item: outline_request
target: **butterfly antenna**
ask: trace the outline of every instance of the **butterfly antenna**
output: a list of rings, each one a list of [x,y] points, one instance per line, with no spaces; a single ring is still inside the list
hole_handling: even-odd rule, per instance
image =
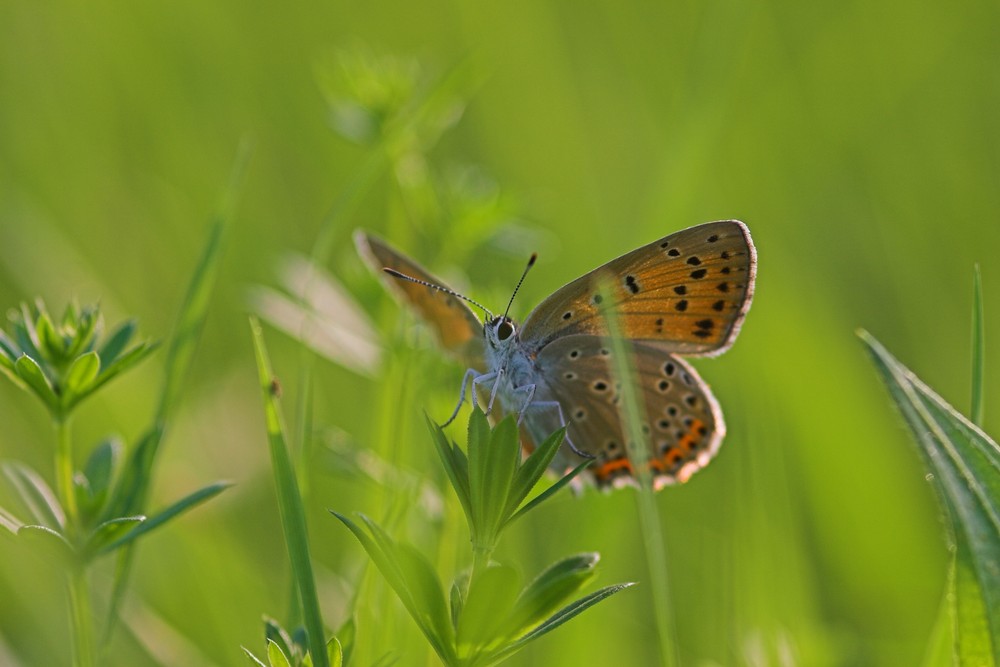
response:
[[[504,313],[504,319],[506,319],[510,308],[516,295],[528,272],[534,264],[537,258],[537,253],[533,253],[530,258],[519,281],[518,282],[511,297],[507,307]]]
[[[415,278],[384,266],[383,271],[394,277],[437,290],[464,300],[483,310],[488,320],[493,318],[493,314],[484,306],[468,297],[448,288],[439,285]]]

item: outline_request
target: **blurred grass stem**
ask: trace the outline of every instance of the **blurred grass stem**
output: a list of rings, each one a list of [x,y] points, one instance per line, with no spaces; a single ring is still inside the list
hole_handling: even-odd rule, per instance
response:
[[[667,557],[649,467],[644,463],[634,463],[633,468],[639,484],[636,497],[643,541],[650,577],[661,659],[663,667],[674,667],[679,664],[675,627],[670,603],[671,599],[667,569]],[[633,360],[621,332],[620,321],[612,308],[606,308],[602,313],[608,328],[609,342],[612,353],[613,374],[621,384],[619,408],[624,426],[630,461],[645,462],[649,460],[649,449],[642,427],[645,420],[634,380],[635,376]],[[605,276],[599,276],[597,288],[604,296],[604,303],[615,303],[617,299],[612,282]]]
[[[67,530],[75,536],[79,513],[73,483],[73,462],[69,417],[63,416],[56,421],[57,443],[55,462],[58,491],[67,515]]]

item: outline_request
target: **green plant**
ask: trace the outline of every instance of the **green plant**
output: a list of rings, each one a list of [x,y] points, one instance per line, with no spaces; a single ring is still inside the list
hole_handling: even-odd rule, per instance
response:
[[[633,584],[627,583],[605,587],[569,603],[570,598],[594,577],[599,554],[591,553],[570,556],[551,565],[524,587],[515,568],[489,561],[503,530],[565,486],[590,463],[582,464],[529,501],[525,502],[563,441],[564,430],[554,433],[522,462],[515,418],[509,415],[493,429],[479,409],[470,414],[467,453],[446,438],[440,426],[430,423],[433,439],[468,522],[473,554],[472,568],[456,577],[447,593],[429,561],[415,547],[392,539],[377,523],[362,514],[360,525],[343,515],[333,512],[354,534],[442,661],[449,666],[477,667],[499,663],[593,605]]]
[[[982,297],[977,268],[974,293],[973,326],[972,421],[963,416],[889,353],[884,346],[866,331],[859,332],[896,405],[910,428],[944,509],[952,558],[945,608],[948,626],[935,643],[951,642],[951,651],[931,643],[930,656],[941,656],[952,665],[1000,666],[1000,491],[1000,446],[981,429],[983,368]]]

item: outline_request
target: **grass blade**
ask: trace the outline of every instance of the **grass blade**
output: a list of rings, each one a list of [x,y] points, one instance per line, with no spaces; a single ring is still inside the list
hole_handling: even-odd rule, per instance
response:
[[[973,311],[972,316],[972,385],[970,419],[977,426],[982,427],[983,423],[984,399],[983,389],[984,379],[984,357],[985,353],[984,332],[984,319],[981,276],[979,265],[976,264],[974,274]]]
[[[272,390],[273,375],[259,323],[251,317],[251,328],[261,390],[264,402],[266,424],[272,467],[275,479],[279,509],[293,574],[298,586],[304,621],[308,634],[310,651],[317,667],[328,667],[323,626],[309,554],[307,528],[297,481],[287,445],[284,422],[277,397]]]
[[[858,333],[866,345],[894,400],[915,436],[926,465],[934,475],[940,495],[950,517],[959,553],[956,563],[956,629],[959,656],[967,651],[980,654],[983,646],[992,645],[988,654],[993,658],[986,665],[1000,663],[1000,569],[996,568],[1000,560],[1000,447],[973,424],[956,411],[901,364],[871,335],[863,331]],[[976,612],[976,596],[980,602],[982,613]]]
[[[619,411],[624,427],[629,457],[633,462],[640,488],[636,496],[641,529],[653,594],[657,632],[663,664],[668,667],[679,664],[677,635],[672,612],[665,543],[659,515],[653,494],[652,477],[649,467],[644,463],[650,460],[648,440],[642,429],[645,405],[637,391],[635,368],[631,352],[621,334],[622,330],[617,314],[612,308],[606,308],[601,312],[608,328],[613,374],[621,382]],[[615,303],[614,286],[606,276],[599,276],[597,286],[606,303]]]

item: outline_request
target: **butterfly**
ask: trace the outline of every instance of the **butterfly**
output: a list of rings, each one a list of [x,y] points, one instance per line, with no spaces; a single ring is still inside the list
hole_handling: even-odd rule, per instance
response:
[[[748,228],[738,220],[726,220],[701,224],[669,235],[623,255],[561,287],[532,310],[520,327],[506,314],[497,316],[467,297],[453,291],[411,259],[370,233],[358,229],[354,238],[360,254],[375,271],[384,270],[388,286],[429,325],[442,347],[467,366],[454,419],[471,382],[473,403],[478,391],[489,408],[497,400],[506,413],[518,413],[523,445],[528,451],[564,425],[567,445],[553,461],[552,468],[563,472],[580,461],[579,455],[596,459],[588,470],[599,488],[635,482],[639,466],[647,466],[655,488],[686,480],[714,457],[726,432],[721,410],[708,385],[682,357],[715,356],[727,350],[734,342],[752,301],[756,271],[756,252]],[[613,375],[604,309],[613,309],[634,364],[638,393],[643,399],[646,420],[642,427],[651,457],[647,461],[631,461],[618,405],[620,386]],[[595,279],[608,275],[614,283],[606,300]],[[482,323],[468,304],[482,308],[486,318]]]

